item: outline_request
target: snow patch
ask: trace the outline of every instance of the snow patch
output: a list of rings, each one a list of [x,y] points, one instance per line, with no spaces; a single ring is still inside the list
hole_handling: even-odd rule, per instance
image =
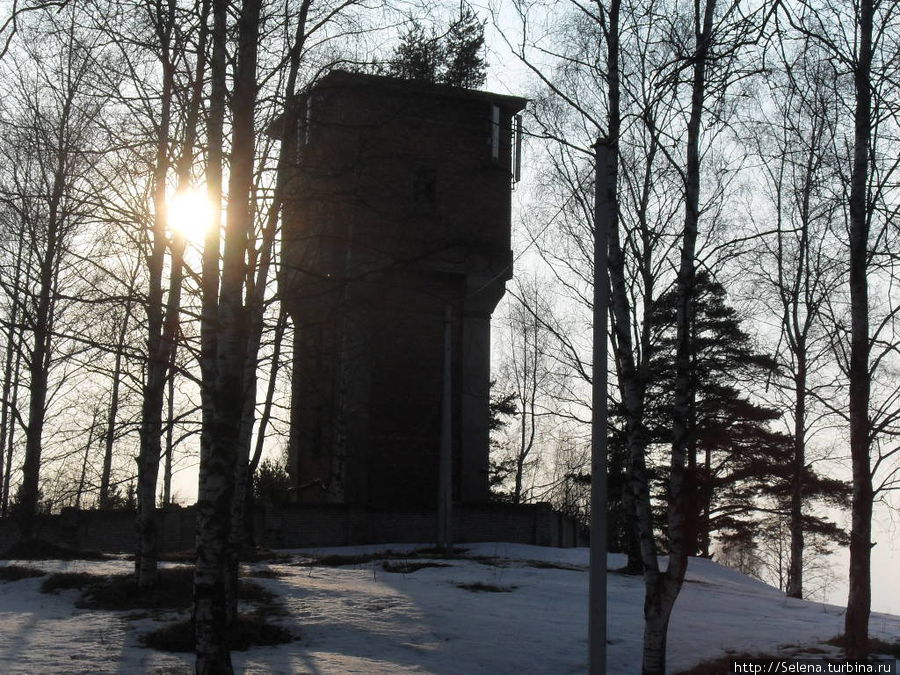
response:
[[[426,567],[406,574],[383,571],[378,560],[341,567],[300,566],[295,563],[312,555],[361,555],[390,550],[402,557],[428,545],[403,544],[290,550],[293,558],[249,567],[276,571],[278,576],[253,580],[280,596],[289,614],[273,619],[301,637],[294,643],[233,653],[239,672],[258,674],[377,675],[416,673],[483,675],[520,672],[535,675],[562,675],[586,672],[588,550],[551,548],[507,543],[460,544],[469,550],[462,557],[439,560],[447,567]],[[160,625],[168,617],[75,609],[73,590],[50,596],[39,592],[42,578],[0,584],[0,673],[191,673],[192,657],[159,652],[138,646],[137,635]],[[707,560],[691,559],[684,589],[675,607],[669,641],[669,671],[675,672],[732,650],[792,655],[791,645],[816,645],[842,632],[843,608],[785,598],[778,590]],[[639,673],[642,638],[643,581],[639,578],[609,574],[609,673]],[[104,561],[9,561],[1,564],[24,564],[51,572],[75,570],[107,575],[130,572],[134,564],[124,559]],[[900,638],[900,616],[873,614],[871,634],[892,641]],[[485,584],[509,589],[503,593],[472,592],[457,587],[461,584]],[[609,555],[609,570],[624,566],[623,555]]]

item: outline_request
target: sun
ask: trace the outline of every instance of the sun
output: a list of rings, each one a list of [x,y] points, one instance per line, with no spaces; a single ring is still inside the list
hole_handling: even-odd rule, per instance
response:
[[[167,214],[169,227],[189,241],[196,242],[202,241],[209,227],[212,216],[212,207],[204,190],[192,189],[178,191],[169,201]]]

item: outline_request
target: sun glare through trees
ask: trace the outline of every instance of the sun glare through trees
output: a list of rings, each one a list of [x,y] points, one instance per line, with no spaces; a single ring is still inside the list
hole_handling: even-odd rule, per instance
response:
[[[170,229],[194,244],[202,243],[210,226],[213,213],[212,206],[205,190],[197,188],[178,191],[172,196],[167,205],[167,218]]]

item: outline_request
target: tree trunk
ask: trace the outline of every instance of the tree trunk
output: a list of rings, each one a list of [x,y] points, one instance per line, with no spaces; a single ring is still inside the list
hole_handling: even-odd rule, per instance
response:
[[[792,478],[790,509],[790,555],[786,589],[786,596],[799,599],[803,597],[803,572],[804,528],[802,520],[803,494],[805,466],[806,408],[806,355],[804,346],[797,354],[797,375],[795,381],[795,391]]]
[[[82,507],[82,500],[84,492],[86,480],[87,469],[89,461],[90,451],[93,442],[97,421],[98,410],[95,409],[85,448],[75,501],[75,509],[79,511]]]
[[[521,411],[519,437],[519,446],[516,453],[515,464],[513,503],[519,505],[522,501],[522,492],[524,465],[526,454],[528,411],[527,398],[529,370],[528,355],[528,333],[527,326],[523,325],[522,336],[523,340],[522,359],[522,382],[520,398],[522,406]]]
[[[645,675],[662,675],[665,671],[666,634],[672,609],[681,589],[687,568],[690,546],[696,542],[696,486],[686,474],[686,465],[692,442],[691,410],[693,398],[692,346],[691,331],[694,298],[695,256],[699,216],[700,172],[700,129],[706,90],[706,72],[716,0],[707,0],[701,17],[695,16],[695,46],[690,113],[687,131],[687,158],[685,170],[685,214],[680,261],[677,278],[678,303],[676,323],[676,374],[672,415],[672,446],[668,504],[669,559],[666,571],[662,576],[657,569],[655,555],[649,561],[647,552],[652,544],[642,531],[642,548],[645,560],[645,638],[642,671]],[[644,468],[640,466],[641,490],[647,491],[647,477]],[[647,495],[642,518],[649,519],[649,495]]]
[[[256,502],[254,494],[252,480],[261,460],[267,429],[271,419],[271,412],[273,406],[282,346],[287,320],[287,314],[282,308],[277,319],[273,346],[272,361],[263,409],[258,428],[255,448],[247,469],[245,496],[243,510],[239,516],[244,534],[243,546],[252,550],[256,545],[256,534],[254,528],[254,518]],[[232,610],[236,614],[236,603]],[[233,524],[232,531],[237,531]]]
[[[252,269],[248,275],[246,326],[247,341],[244,368],[244,396],[238,452],[235,469],[235,490],[232,501],[231,526],[231,560],[229,578],[229,616],[233,618],[237,611],[236,587],[240,554],[251,550],[254,545],[252,530],[252,512],[247,509],[252,503],[252,476],[258,465],[271,412],[279,358],[287,315],[282,310],[277,321],[273,358],[263,415],[259,425],[257,445],[252,459],[250,453],[256,408],[258,355],[264,326],[265,292],[274,255],[274,245],[282,205],[285,178],[290,161],[290,151],[294,146],[295,126],[287,124],[280,148],[277,166],[276,184],[258,254],[258,268],[251,284]],[[302,53],[306,38],[306,24],[311,0],[304,0],[299,10],[293,44],[289,53],[288,70],[285,87],[285,119],[294,119],[296,114],[296,85]]]
[[[623,510],[626,518],[625,551],[627,558],[624,573],[630,575],[639,575],[643,573],[643,562],[640,547],[640,535],[634,494],[630,486],[630,477],[626,477],[626,481],[622,492]],[[633,466],[630,461],[625,468],[630,475]]]
[[[272,365],[270,369],[268,383],[254,451],[250,461],[249,470],[251,478],[258,467],[261,459],[267,429],[270,422],[280,364],[283,340],[287,324],[287,315],[282,306],[276,323],[272,357]]]
[[[608,262],[612,327],[615,337],[613,348],[616,352],[614,361],[617,365],[626,417],[625,441],[630,460],[626,465],[625,488],[623,492],[623,508],[626,519],[633,521],[627,525],[627,573],[636,574],[644,570],[641,556],[639,527],[635,501],[641,497],[631,489],[636,456],[645,454],[646,446],[643,430],[644,405],[640,371],[636,363],[631,331],[633,317],[625,277],[625,259],[621,244],[619,206],[616,190],[610,196],[613,200],[608,246]],[[619,139],[621,128],[620,100],[619,33],[620,0],[610,2],[608,18],[607,77],[609,112],[609,165],[608,170],[612,186],[618,187]]]
[[[170,359],[166,390],[166,404],[167,408],[163,476],[163,492],[162,503],[164,507],[172,503],[172,491],[171,487],[174,445],[174,429],[175,423],[174,418],[175,380],[175,362],[177,354],[177,345],[173,344]]]
[[[711,557],[711,544],[712,526],[711,517],[713,492],[711,458],[712,451],[710,447],[705,447],[704,452],[703,472],[697,474],[697,483],[695,488],[698,492],[700,506],[698,522],[699,523],[697,541],[697,555],[707,559]]]
[[[174,3],[170,0],[164,4],[158,2],[157,13],[153,18],[160,49],[159,57],[163,73],[160,117],[157,128],[157,144],[153,183],[154,215],[152,231],[152,249],[148,258],[149,286],[146,310],[147,314],[147,362],[141,413],[140,444],[138,457],[136,533],[135,573],[140,587],[147,588],[155,586],[157,574],[158,540],[158,520],[156,504],[156,491],[161,453],[162,413],[166,375],[169,360],[162,336],[163,318],[163,286],[162,277],[167,240],[166,197],[166,183],[170,165],[169,156],[171,114],[174,85],[175,67],[171,60],[171,40],[174,21]]]
[[[16,425],[11,423],[6,439],[5,453],[6,457],[5,470],[2,479],[2,497],[3,517],[9,516],[9,509],[12,459],[14,447]],[[9,404],[13,414],[17,410],[18,396],[21,369],[22,349],[17,349],[15,363],[13,371],[12,387]],[[17,339],[23,345],[23,336],[20,328]],[[4,448],[0,448],[0,452],[4,451]]]
[[[238,606],[237,590],[240,560],[252,554],[252,544],[247,523],[248,514],[246,509],[251,476],[249,468],[250,464],[250,448],[252,441],[252,432],[255,420],[256,384],[255,373],[257,361],[256,357],[245,353],[246,362],[254,365],[252,374],[243,373],[244,389],[235,457],[233,494],[231,500],[230,528],[228,553],[229,557],[228,572],[226,576],[226,589],[228,616],[229,625],[236,619]]]
[[[232,98],[232,146],[225,245],[218,313],[215,381],[209,382],[204,378],[204,386],[214,385],[210,418],[204,419],[204,434],[208,439],[208,451],[201,456],[201,490],[198,508],[197,560],[194,585],[194,613],[196,633],[196,674],[217,675],[233,673],[228,642],[228,588],[233,593],[236,583],[229,571],[229,550],[236,464],[245,398],[244,368],[247,355],[247,318],[242,293],[247,272],[244,260],[248,237],[253,231],[250,203],[254,157],[254,116],[256,96],[256,63],[260,6],[260,0],[245,0],[241,8],[238,29],[238,50]],[[223,97],[216,105],[224,104],[224,81],[225,32],[228,2],[216,0],[213,4],[213,54],[212,73],[215,93]]]
[[[642,675],[665,675],[666,670],[667,634],[671,612],[680,589],[681,584],[667,574],[657,573],[651,574],[647,583],[648,591],[645,596],[644,613],[645,620],[644,631],[644,640],[642,658]]]
[[[872,62],[873,0],[859,0],[859,44],[854,79],[856,103],[854,118],[854,151],[849,204],[850,219],[849,234],[849,276],[851,321],[849,379],[850,446],[853,477],[848,607],[845,617],[845,650],[847,658],[861,658],[867,650],[871,594],[870,582],[871,524],[873,493],[870,463],[870,435],[869,412],[870,391],[867,263],[869,227],[868,218],[868,177],[871,128],[871,66]]]
[[[29,397],[29,415],[26,430],[26,444],[19,504],[21,517],[22,537],[28,539],[33,537],[34,519],[37,513],[39,496],[39,478],[46,405],[48,378],[51,355],[53,293],[58,273],[58,260],[62,243],[60,239],[60,212],[65,180],[66,152],[59,148],[56,160],[56,168],[49,202],[47,238],[40,262],[38,299],[33,320],[33,340],[27,364],[30,378]],[[66,125],[68,110],[68,103],[61,124]]]
[[[2,392],[2,414],[0,414],[0,468],[0,515],[5,518],[8,513],[8,489],[15,423],[15,398],[17,393],[19,358],[21,351],[21,333],[16,329],[19,317],[21,290],[21,279],[24,262],[23,257],[24,252],[25,232],[23,227],[19,232],[12,291],[13,296],[6,334],[6,345],[4,363],[4,374]],[[6,461],[4,462],[4,453],[6,453]],[[19,341],[19,349],[15,348]]]
[[[119,404],[119,392],[122,374],[122,364],[129,320],[131,316],[131,301],[127,300],[117,341],[114,367],[104,446],[104,454],[99,493],[99,509],[110,509],[110,487],[113,451],[115,439],[115,427]]]
[[[171,495],[171,474],[173,431],[175,360],[178,334],[180,329],[180,302],[184,271],[184,257],[186,241],[182,233],[172,233],[170,280],[165,319],[160,347],[162,356],[166,361],[166,369],[164,373],[164,381],[161,391],[168,387],[168,412],[166,426],[166,447],[164,473],[164,504],[170,503]],[[160,402],[160,416],[162,412],[162,396]],[[162,429],[160,425],[160,445],[161,447]]]
[[[48,376],[47,369],[50,351],[49,315],[52,260],[48,266],[46,258],[41,275],[41,284],[32,345],[28,361],[28,368],[30,381],[29,394],[29,415],[26,430],[26,440],[25,459],[23,465],[23,481],[20,487],[19,498],[19,505],[22,522],[22,536],[27,539],[33,536],[34,519],[37,513],[39,496],[39,478]]]

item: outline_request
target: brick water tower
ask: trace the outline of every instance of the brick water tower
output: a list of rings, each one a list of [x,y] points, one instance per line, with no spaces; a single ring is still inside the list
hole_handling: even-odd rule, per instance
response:
[[[488,500],[490,318],[513,272],[510,244],[510,196],[521,146],[517,113],[526,105],[523,98],[335,70],[320,80],[298,100],[296,117],[281,120],[281,140],[291,146],[294,162],[287,169],[280,296],[295,325],[291,415],[290,468],[299,502],[359,504],[378,508],[434,507],[436,497],[441,426],[444,318],[447,305],[452,313],[452,443],[454,499],[467,504]]]

